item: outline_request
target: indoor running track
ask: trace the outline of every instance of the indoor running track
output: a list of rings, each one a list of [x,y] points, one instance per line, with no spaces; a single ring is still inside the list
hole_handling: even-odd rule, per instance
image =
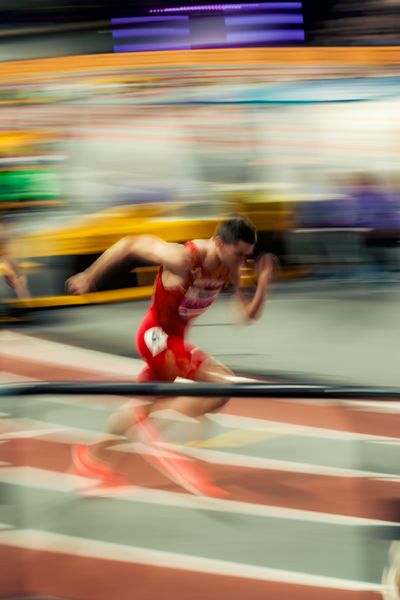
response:
[[[400,496],[400,402],[254,399],[232,399],[223,410],[199,422],[183,421],[166,412],[162,419],[169,419],[169,444],[205,466],[217,484],[230,493],[227,499],[192,497],[149,466],[138,448],[132,444],[117,447],[129,485],[110,497],[84,496],[79,492],[91,483],[71,471],[70,449],[74,443],[99,439],[108,415],[127,398],[79,396],[1,397],[0,482],[2,499],[0,509],[0,597],[46,596],[76,600],[142,600],[159,597],[169,599],[248,600],[288,598],[303,600],[376,600],[383,597],[382,577],[392,539],[399,539],[399,517],[396,501]],[[42,340],[10,331],[2,333],[1,383],[35,380],[131,381],[141,367],[139,361]]]

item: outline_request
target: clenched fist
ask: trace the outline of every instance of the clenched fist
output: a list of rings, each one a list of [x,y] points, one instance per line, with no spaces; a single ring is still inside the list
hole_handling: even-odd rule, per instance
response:
[[[75,295],[82,295],[92,291],[93,287],[90,282],[87,273],[83,271],[69,278],[66,282],[65,287],[68,294]]]
[[[278,270],[280,266],[278,258],[274,255],[269,253],[264,253],[259,256],[256,262],[256,271],[257,281],[259,285],[267,285],[275,275]]]

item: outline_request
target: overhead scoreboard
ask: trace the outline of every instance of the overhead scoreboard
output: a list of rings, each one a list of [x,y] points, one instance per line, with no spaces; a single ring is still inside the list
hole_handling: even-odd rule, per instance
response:
[[[278,2],[271,2],[179,5],[175,7],[150,9],[146,14],[111,19],[114,52],[135,52],[242,47],[276,46],[299,44],[305,41],[304,23],[302,9],[302,2]]]

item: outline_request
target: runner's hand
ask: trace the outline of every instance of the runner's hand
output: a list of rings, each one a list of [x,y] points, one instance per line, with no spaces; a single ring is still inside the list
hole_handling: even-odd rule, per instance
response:
[[[6,273],[4,276],[6,282],[11,288],[15,288],[17,286],[19,277],[18,276],[18,275],[10,270],[11,271],[6,271]]]
[[[16,294],[19,299],[30,299],[30,294],[27,283],[26,277],[11,271],[6,273],[5,278],[8,285],[13,288]]]
[[[68,294],[75,295],[83,295],[93,290],[86,272],[84,271],[69,278],[66,282],[65,287]]]
[[[268,253],[264,253],[259,256],[256,263],[256,272],[257,280],[258,284],[263,285],[267,285],[273,278],[280,269],[280,264],[278,259],[275,255]]]

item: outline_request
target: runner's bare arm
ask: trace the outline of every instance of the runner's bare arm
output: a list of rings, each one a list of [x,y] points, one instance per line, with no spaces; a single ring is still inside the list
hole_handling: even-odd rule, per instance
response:
[[[26,278],[23,274],[17,262],[11,254],[9,250],[9,239],[6,231],[2,224],[0,224],[0,262],[2,262],[4,266],[4,276],[8,285],[14,289],[18,298],[23,299],[30,299],[30,293],[28,287]]]
[[[256,264],[257,286],[253,297],[248,301],[240,288],[240,268],[231,273],[231,279],[235,289],[235,298],[240,309],[239,319],[246,322],[259,319],[262,314],[269,285],[279,264],[278,260],[273,254],[264,254],[259,257]]]
[[[88,269],[69,278],[66,283],[66,290],[72,294],[84,294],[97,289],[98,285],[115,269],[125,262],[135,258],[162,265],[167,269],[180,276],[184,277],[190,268],[192,261],[189,251],[182,244],[166,242],[159,237],[148,235],[128,236],[121,239],[103,253]]]
[[[17,263],[11,258],[4,255],[2,259],[5,267],[5,278],[8,285],[14,289],[15,293],[19,299],[24,300],[30,298],[30,294],[26,278],[21,272]]]

